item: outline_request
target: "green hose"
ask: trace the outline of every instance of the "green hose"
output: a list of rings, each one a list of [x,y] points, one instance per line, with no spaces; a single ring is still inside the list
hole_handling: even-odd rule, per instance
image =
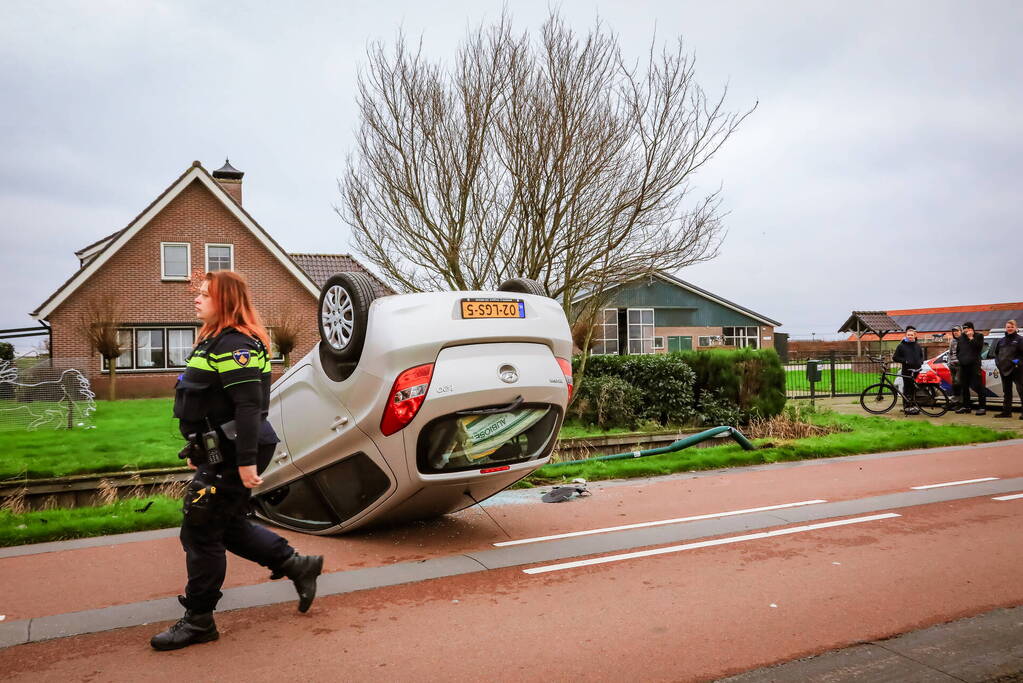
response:
[[[544,467],[551,468],[590,462],[638,458],[678,451],[710,438],[726,433],[746,450],[755,450],[755,446],[738,430],[730,426],[719,426],[684,438],[662,447],[638,451],[599,456],[581,460],[564,461],[545,465]]]

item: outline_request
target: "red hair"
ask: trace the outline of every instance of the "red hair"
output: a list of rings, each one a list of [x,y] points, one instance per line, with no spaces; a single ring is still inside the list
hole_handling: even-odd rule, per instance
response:
[[[205,274],[204,280],[209,283],[208,292],[216,312],[216,317],[214,321],[204,323],[199,332],[197,342],[219,334],[225,329],[229,327],[249,336],[259,339],[269,351],[270,347],[269,335],[259,315],[252,305],[249,287],[244,277],[232,271],[222,270],[215,272],[209,272]]]

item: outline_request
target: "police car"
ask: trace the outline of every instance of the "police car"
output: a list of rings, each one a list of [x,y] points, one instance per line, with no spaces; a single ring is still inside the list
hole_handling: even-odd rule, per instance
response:
[[[320,291],[319,344],[272,385],[269,419],[281,440],[254,493],[257,515],[282,527],[315,534],[337,534],[369,525],[428,518],[463,509],[496,494],[549,461],[572,389],[571,336],[565,313],[533,280],[511,279],[495,291],[430,292],[374,298],[371,282],[364,274],[344,273],[333,276]]]
[[[1003,396],[1000,374],[995,364],[993,345],[995,341],[1005,336],[1005,329],[995,329],[985,336],[985,342],[981,357],[982,382],[983,390],[989,402],[993,399],[1001,400]],[[948,350],[941,354],[924,362],[916,379],[917,383],[938,383],[951,397],[953,392],[953,382],[952,371],[948,364]],[[896,381],[901,390],[901,377]]]

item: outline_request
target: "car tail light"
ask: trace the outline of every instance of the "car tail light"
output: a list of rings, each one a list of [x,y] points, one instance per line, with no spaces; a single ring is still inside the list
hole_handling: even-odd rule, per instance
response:
[[[556,358],[557,361],[563,373],[567,385],[569,402],[571,400],[573,389],[573,373],[572,366],[570,361],[562,358]]]
[[[915,379],[915,383],[932,384],[936,384],[940,383],[940,379],[937,373],[933,371],[920,372]]]
[[[431,381],[434,366],[432,363],[414,367],[406,370],[399,374],[392,387],[381,423],[381,431],[386,436],[396,433],[409,424],[418,412],[425,398]]]

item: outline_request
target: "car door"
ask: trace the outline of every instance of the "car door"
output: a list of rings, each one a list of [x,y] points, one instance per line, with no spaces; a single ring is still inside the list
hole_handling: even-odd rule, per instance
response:
[[[325,449],[337,448],[337,441],[344,438],[353,427],[351,415],[343,404],[317,381],[312,365],[306,364],[296,369],[280,389],[278,402],[282,409],[283,437],[292,461],[303,473],[309,469],[302,464]]]
[[[990,338],[985,339],[985,349],[982,355],[981,365],[986,396],[991,397],[1001,398],[1003,394],[1002,390],[1000,374],[996,366],[994,355],[995,352],[994,347],[1000,337]]]

